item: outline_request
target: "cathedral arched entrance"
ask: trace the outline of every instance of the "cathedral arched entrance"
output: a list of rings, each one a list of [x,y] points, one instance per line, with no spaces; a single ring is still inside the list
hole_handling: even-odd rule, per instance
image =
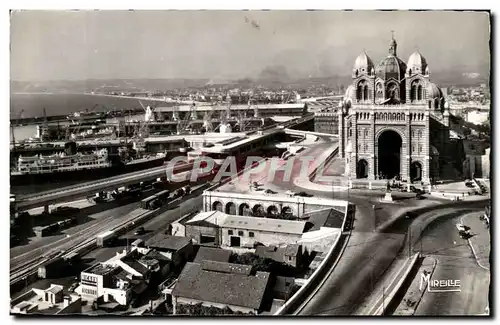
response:
[[[422,165],[420,162],[416,161],[414,163],[413,161],[410,167],[410,178],[412,182],[419,181],[423,180],[422,179]]]
[[[390,179],[396,176],[400,175],[401,161],[402,143],[402,139],[400,135],[395,131],[391,130],[386,130],[379,136],[378,141],[378,170],[379,176],[385,179]]]
[[[367,178],[368,176],[368,162],[364,159],[360,159],[357,164],[356,173],[356,178],[360,179],[361,178]]]

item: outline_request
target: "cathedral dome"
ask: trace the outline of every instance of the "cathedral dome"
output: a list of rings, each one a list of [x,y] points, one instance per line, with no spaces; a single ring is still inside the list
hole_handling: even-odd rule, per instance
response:
[[[381,61],[377,67],[376,72],[377,76],[385,80],[392,78],[396,79],[399,81],[402,79],[406,71],[406,64],[400,59],[396,56],[390,55]]]
[[[410,55],[407,65],[407,70],[409,74],[426,74],[427,64],[426,59],[420,54],[421,53],[417,51]]]
[[[429,99],[442,98],[442,92],[440,88],[433,83],[429,83],[427,87],[427,98]]]
[[[363,52],[356,58],[354,66],[354,71],[358,71],[359,74],[370,74],[374,66],[373,62],[366,52]]]

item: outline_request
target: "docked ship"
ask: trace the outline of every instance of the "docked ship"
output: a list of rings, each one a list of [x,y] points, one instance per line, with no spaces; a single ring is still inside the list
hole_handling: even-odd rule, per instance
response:
[[[162,166],[165,159],[165,154],[160,154],[131,159],[125,158],[121,156],[110,156],[107,149],[102,149],[89,153],[80,153],[76,151],[76,143],[70,142],[65,145],[65,151],[52,155],[19,156],[16,167],[11,171],[10,178],[11,186],[21,186],[73,181],[90,181],[122,174]]]

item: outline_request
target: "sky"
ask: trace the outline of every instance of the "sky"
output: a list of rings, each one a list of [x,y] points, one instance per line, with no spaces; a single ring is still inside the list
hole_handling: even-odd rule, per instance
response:
[[[490,63],[489,39],[490,35],[489,15],[481,12],[424,11],[418,12],[396,11],[148,11],[12,11],[11,16],[11,37],[10,41],[11,79],[30,81],[53,80],[168,78],[227,78],[234,79],[258,76],[263,69],[282,66],[291,77],[319,77],[350,74],[356,57],[365,50],[376,64],[387,56],[392,30],[398,43],[398,56],[406,62],[413,51],[419,50],[426,59],[432,72],[460,69],[472,72]]]

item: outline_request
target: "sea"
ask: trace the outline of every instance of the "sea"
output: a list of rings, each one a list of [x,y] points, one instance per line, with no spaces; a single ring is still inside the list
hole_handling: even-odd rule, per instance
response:
[[[137,108],[142,107],[137,99],[129,98],[120,98],[112,96],[85,94],[64,94],[42,93],[13,93],[10,97],[10,118],[20,118],[39,117],[43,116],[44,107],[47,116],[62,115],[67,115],[76,112],[85,110],[99,112],[103,111]],[[13,132],[16,141],[28,139],[36,134],[36,125],[22,125],[14,128]],[[141,101],[145,105],[158,105],[158,102],[153,102]],[[133,116],[130,118],[140,120],[143,116]],[[9,139],[12,141],[12,131]]]

